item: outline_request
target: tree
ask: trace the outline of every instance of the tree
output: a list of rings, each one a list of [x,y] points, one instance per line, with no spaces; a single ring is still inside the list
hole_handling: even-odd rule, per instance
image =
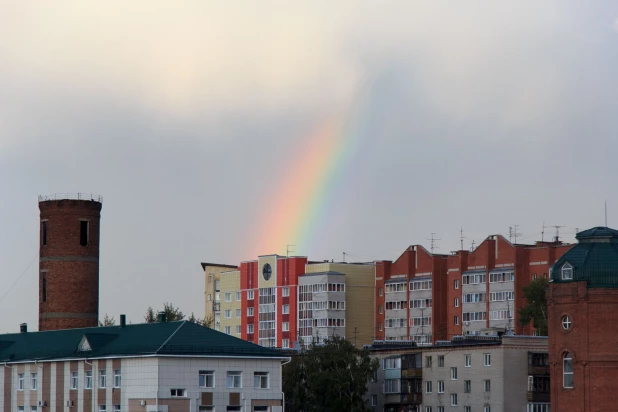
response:
[[[523,293],[527,304],[519,310],[519,315],[520,323],[524,326],[532,322],[533,326],[541,336],[547,336],[547,304],[546,293],[548,289],[549,283],[547,279],[543,277],[532,281],[529,285],[523,288]]]
[[[181,310],[177,307],[175,307],[172,303],[164,302],[164,308],[162,312],[165,312],[166,317],[166,321],[176,321],[183,320],[185,316]],[[147,310],[144,318],[147,323],[153,323],[157,321],[157,315],[154,311],[152,307],[149,306]]]
[[[100,327],[113,326],[115,325],[115,321],[114,317],[109,317],[106,313],[103,321],[99,321],[99,325]]]
[[[202,319],[195,317],[193,311],[187,320],[194,323],[199,324],[199,325],[211,328],[214,320],[214,318],[211,314],[208,318]]]
[[[284,367],[283,382],[286,401],[286,410],[297,412],[348,411],[355,412],[364,412],[370,410],[365,404],[363,397],[367,390],[367,383],[379,365],[376,359],[372,360],[366,350],[357,349],[348,340],[335,336],[320,345],[313,345],[307,350],[303,351]]]

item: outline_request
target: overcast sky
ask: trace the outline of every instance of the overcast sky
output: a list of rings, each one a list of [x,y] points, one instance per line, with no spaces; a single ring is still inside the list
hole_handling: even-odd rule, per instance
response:
[[[16,332],[21,321],[38,328],[38,195],[59,192],[85,192],[103,195],[100,274],[100,315],[127,313],[129,322],[141,322],[146,308],[169,302],[203,317],[203,261],[231,264],[253,259],[257,243],[268,229],[278,189],[292,172],[295,148],[308,146],[318,126],[333,119],[362,122],[354,152],[346,159],[314,225],[316,240],[296,252],[314,259],[340,259],[345,251],[351,260],[396,259],[409,244],[426,244],[433,231],[438,239],[436,252],[447,253],[460,247],[460,227],[464,227],[464,248],[517,224],[525,242],[541,239],[542,224],[561,225],[565,240],[572,240],[575,229],[603,224],[603,205],[607,198],[610,226],[618,227],[618,164],[618,3],[569,1],[453,2],[428,1],[202,2],[133,1],[129,2],[3,2],[0,17],[0,271],[0,332]],[[360,95],[368,101],[364,111],[352,113]],[[262,253],[285,253],[286,244]]]

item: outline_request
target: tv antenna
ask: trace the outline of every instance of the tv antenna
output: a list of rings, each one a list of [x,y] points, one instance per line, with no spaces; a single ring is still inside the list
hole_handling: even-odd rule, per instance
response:
[[[436,245],[437,240],[438,241],[442,239],[435,238],[436,233],[432,232],[431,234],[431,238],[425,240],[430,240],[430,250],[433,255],[434,249],[435,249],[439,246]]]
[[[464,240],[465,238],[463,234],[463,227],[461,227],[460,230],[460,250],[463,250],[464,248]]]
[[[556,235],[554,239],[555,242],[558,242],[559,240],[559,229],[565,226],[562,225],[555,225],[550,227],[554,227],[556,231]]]
[[[518,231],[519,225],[514,225],[509,227],[509,241],[515,244],[517,243],[517,237],[522,235]]]
[[[286,256],[288,257],[290,256],[290,252],[295,253],[295,245],[288,244],[286,250]]]

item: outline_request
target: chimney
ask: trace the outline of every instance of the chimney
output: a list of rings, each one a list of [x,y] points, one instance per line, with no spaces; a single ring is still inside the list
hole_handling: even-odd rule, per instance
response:
[[[159,323],[163,323],[166,322],[166,312],[162,311],[160,312],[158,312],[157,320]]]
[[[20,324],[20,332],[23,333],[27,333],[27,323],[24,323]]]
[[[120,327],[123,328],[126,326],[126,316],[125,314],[121,314],[120,317]]]

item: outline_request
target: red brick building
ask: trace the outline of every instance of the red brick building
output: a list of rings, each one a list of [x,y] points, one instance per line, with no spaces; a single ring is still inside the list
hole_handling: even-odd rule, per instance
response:
[[[39,331],[75,328],[93,327],[98,325],[99,306],[99,244],[101,201],[99,196],[77,194],[45,197],[39,197],[40,221],[39,284]]]
[[[613,396],[618,390],[618,271],[618,231],[604,227],[596,227],[577,234],[578,244],[561,257],[554,267],[549,288],[548,305],[549,356],[551,380],[551,412],[577,411],[586,412],[609,412],[617,409]]]

